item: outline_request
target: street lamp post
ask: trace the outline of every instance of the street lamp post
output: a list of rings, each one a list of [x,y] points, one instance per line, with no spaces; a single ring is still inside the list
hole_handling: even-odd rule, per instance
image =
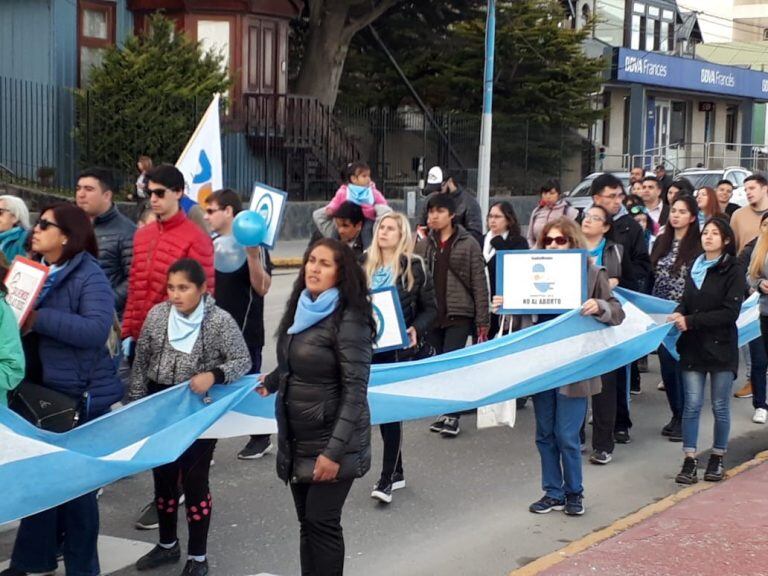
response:
[[[483,109],[481,127],[481,134],[478,159],[478,177],[477,198],[483,215],[487,214],[489,208],[490,170],[492,130],[492,112],[495,47],[495,0],[488,0],[485,45],[485,61],[484,78]]]

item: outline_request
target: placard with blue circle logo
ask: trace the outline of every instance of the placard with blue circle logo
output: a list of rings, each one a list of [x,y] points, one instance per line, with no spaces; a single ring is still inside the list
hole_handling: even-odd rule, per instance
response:
[[[371,291],[371,297],[374,319],[376,327],[376,340],[374,346],[374,354],[398,349],[403,349],[409,347],[409,341],[398,294],[396,288],[391,286]]]
[[[587,252],[583,250],[523,250],[496,252],[497,264],[496,293],[502,296],[503,302],[498,314],[555,314],[565,312],[579,308],[587,298]]]
[[[272,249],[277,241],[282,225],[288,197],[287,193],[262,183],[257,182],[254,186],[250,205],[250,209],[260,214],[264,219],[267,225],[267,231],[262,245]]]

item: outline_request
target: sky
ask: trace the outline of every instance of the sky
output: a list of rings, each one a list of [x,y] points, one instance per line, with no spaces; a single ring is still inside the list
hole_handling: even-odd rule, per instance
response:
[[[732,40],[732,33],[730,20],[732,19],[733,4],[732,0],[678,0],[678,6],[685,11],[696,11],[700,13],[698,17],[699,24],[701,28],[705,43],[720,42],[728,42]]]

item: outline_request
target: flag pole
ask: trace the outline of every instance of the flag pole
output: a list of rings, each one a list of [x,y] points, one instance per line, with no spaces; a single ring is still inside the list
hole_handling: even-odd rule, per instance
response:
[[[478,178],[477,197],[483,216],[487,214],[489,207],[490,183],[490,169],[492,133],[492,111],[494,72],[495,44],[495,0],[488,0],[485,43],[485,60],[482,121],[481,126],[481,134],[478,158]]]

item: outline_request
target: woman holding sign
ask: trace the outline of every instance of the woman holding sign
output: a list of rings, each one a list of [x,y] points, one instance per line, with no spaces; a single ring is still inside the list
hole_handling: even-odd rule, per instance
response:
[[[738,369],[738,333],[736,322],[740,313],[745,287],[743,268],[738,264],[735,254],[736,241],[733,231],[723,218],[712,218],[705,224],[700,238],[704,253],[695,259],[686,278],[685,287],[680,304],[670,318],[681,332],[677,345],[680,358],[685,398],[682,420],[684,463],[675,481],[684,484],[692,484],[698,481],[696,455],[698,431],[707,375],[711,383],[711,402],[714,419],[714,434],[712,450],[704,476],[705,481],[721,481],[724,477],[723,459],[727,448],[730,426],[730,399],[734,379]]]
[[[276,414],[278,426],[277,472],[281,479],[290,484],[300,525],[300,552],[302,573],[317,576],[334,576],[344,573],[344,543],[341,521],[342,509],[354,479],[362,477],[371,466],[370,415],[367,399],[367,390],[375,331],[366,277],[350,248],[335,239],[320,239],[308,249],[278,330],[277,352],[278,368],[259,377],[262,384],[256,390],[262,397],[277,391]]]
[[[437,315],[433,284],[423,260],[412,253],[413,243],[410,226],[405,215],[393,212],[382,217],[375,226],[373,234],[374,241],[366,254],[365,269],[371,290],[392,286],[396,287],[409,339],[409,347],[404,350],[397,350],[379,353],[374,356],[374,363],[387,363],[414,360],[429,356],[429,346],[424,340]],[[405,487],[401,450],[402,436],[402,422],[395,422],[380,425],[383,447],[383,459],[381,475],[370,496],[384,503],[391,503],[393,491]]]
[[[587,398],[601,391],[601,379],[597,377],[535,394],[533,399],[536,422],[536,443],[541,459],[543,497],[528,508],[531,512],[541,514],[556,510],[562,510],[569,515],[584,515],[581,454],[580,447],[580,431],[587,409]],[[624,320],[624,313],[620,304],[612,294],[608,276],[604,268],[588,263],[587,268],[587,292],[589,299],[581,306],[581,313],[609,325],[618,325]],[[538,242],[538,247],[546,249],[587,249],[587,242],[578,225],[567,217],[545,224]],[[538,315],[537,323],[553,319],[554,315]],[[502,296],[495,296],[493,301],[494,309],[502,305]]]

